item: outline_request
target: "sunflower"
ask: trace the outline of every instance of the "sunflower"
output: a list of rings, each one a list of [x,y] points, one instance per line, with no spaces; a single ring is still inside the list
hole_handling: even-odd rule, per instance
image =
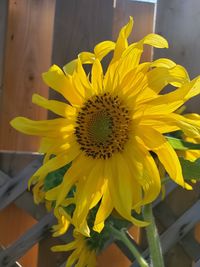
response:
[[[91,231],[87,225],[87,216],[92,208],[99,204],[94,225],[94,230],[100,232],[104,226],[104,222],[114,208],[124,218],[137,225],[144,226],[145,222],[138,220],[132,216],[132,209],[139,213],[142,206],[155,200],[160,193],[161,185],[159,172],[155,160],[159,160],[173,181],[187,189],[191,189],[190,185],[184,182],[181,166],[177,155],[173,148],[167,141],[164,134],[179,130],[183,131],[186,136],[193,137],[199,136],[200,130],[200,124],[174,112],[189,99],[200,93],[200,77],[190,81],[186,70],[181,66],[168,59],[163,58],[150,62],[139,63],[145,44],[160,48],[168,48],[168,43],[164,38],[156,34],[149,34],[137,43],[128,44],[127,39],[132,30],[134,19],[130,18],[129,22],[121,30],[116,42],[105,41],[96,45],[93,52],[82,52],[76,59],[69,63],[61,70],[58,66],[54,65],[43,75],[43,79],[47,85],[63,95],[66,100],[65,102],[50,100],[38,95],[33,95],[33,103],[50,110],[61,117],[50,120],[35,121],[22,117],[15,118],[11,123],[12,126],[23,133],[42,137],[40,152],[45,154],[44,163],[31,178],[30,183],[35,185],[43,183],[47,174],[56,170],[71,162],[71,166],[65,174],[62,183],[45,193],[45,197],[50,201],[56,201],[56,207],[61,206],[72,186],[76,185],[75,208],[72,221],[76,229],[88,236]],[[104,72],[101,61],[109,52],[113,53],[112,58]],[[174,90],[166,94],[159,94],[166,85],[174,86]],[[88,74],[84,68],[85,63],[92,67]]]
[[[74,232],[74,240],[71,242],[67,244],[55,246],[50,249],[55,252],[62,252],[73,251],[69,257],[66,264],[66,267],[76,266],[83,267],[92,267],[96,266],[96,250],[91,246],[90,242],[90,238],[88,238],[75,231]]]

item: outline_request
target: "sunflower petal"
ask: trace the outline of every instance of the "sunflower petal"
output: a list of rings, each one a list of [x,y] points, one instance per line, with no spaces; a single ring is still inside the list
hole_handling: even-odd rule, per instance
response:
[[[24,117],[18,117],[14,119],[9,123],[13,126],[12,127],[23,133],[30,135],[42,136],[51,137],[58,137],[59,135],[63,135],[64,132],[68,133],[73,131],[74,127],[73,124],[69,124],[69,122],[67,119],[57,118],[59,119],[47,120],[35,121]]]
[[[50,87],[55,90],[59,93],[63,95],[71,104],[75,104],[79,105],[82,103],[82,99],[80,97],[77,93],[71,82],[71,81],[70,77],[64,74],[64,73],[58,66],[54,65],[48,70],[48,72],[43,73],[42,76],[45,83]]]
[[[115,49],[115,43],[111,41],[104,41],[102,42],[101,42],[95,46],[94,50],[95,58],[99,59],[100,61],[110,52]]]
[[[37,94],[33,94],[32,98],[32,102],[35,104],[51,111],[58,115],[63,116],[61,117],[66,117],[70,116],[70,117],[75,115],[75,109],[71,106],[65,103],[59,101],[53,100],[49,100]]]
[[[188,185],[184,182],[184,178],[183,178],[181,166],[177,155],[173,148],[171,146],[167,141],[160,133],[149,127],[142,127],[140,130],[140,136],[148,148],[156,153],[160,161],[163,165],[171,178],[178,184],[184,187],[189,189],[189,185]]]

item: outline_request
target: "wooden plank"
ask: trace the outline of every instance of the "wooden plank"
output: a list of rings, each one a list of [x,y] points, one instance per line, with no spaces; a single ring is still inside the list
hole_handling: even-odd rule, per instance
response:
[[[5,39],[6,31],[7,13],[7,9],[8,1],[6,0],[1,0],[0,3],[0,41],[1,39],[0,46],[0,105],[1,103],[3,87],[3,82],[2,80],[4,68],[4,53]]]
[[[41,1],[33,0],[10,0],[8,3],[8,17],[5,56],[4,74],[3,78],[4,88],[2,96],[2,104],[0,108],[0,112],[4,115],[0,117],[0,149],[14,150],[37,151],[39,140],[36,138],[31,138],[19,133],[10,127],[9,122],[11,119],[17,116],[26,116],[35,119],[45,119],[47,114],[46,110],[38,108],[31,103],[32,94],[35,92],[48,96],[48,89],[41,80],[41,73],[47,70],[51,63],[52,41],[55,4],[55,0],[45,0]]]
[[[200,37],[199,33],[200,17],[199,15],[200,11],[200,0],[189,0],[191,1],[184,0],[180,1],[168,0],[159,0],[157,6],[156,31],[157,32],[167,38],[169,42],[169,49],[155,49],[155,58],[164,57],[168,57],[172,59],[186,68],[192,78],[199,75],[200,69],[199,53],[200,49]],[[200,96],[194,98],[187,103],[188,110],[192,112],[200,112],[200,107],[199,102],[200,100]]]
[[[183,238],[179,242],[184,249],[186,253],[190,256],[191,259],[196,262],[197,261],[200,259],[200,244],[195,240],[194,231],[195,230],[192,230]]]
[[[55,217],[51,214],[49,213],[38,223],[35,225],[30,229],[20,238],[14,243],[6,249],[4,251],[0,252],[0,266],[9,267],[11,267],[15,261],[25,254],[28,250],[42,239],[45,238],[46,234],[48,233],[49,229],[55,222]]]
[[[112,39],[113,6],[113,0],[70,0],[68,1],[62,0],[56,2],[56,7],[54,29],[54,39],[52,57],[52,62],[62,67],[67,63],[73,59],[76,58],[79,53],[83,51],[93,51],[94,46],[99,42],[108,39]],[[50,90],[50,98],[55,99],[63,99],[59,94],[52,90]],[[50,119],[56,115],[49,113]]]
[[[68,1],[62,0],[56,2],[55,22],[54,33],[54,42],[53,49],[52,62],[61,66],[65,65],[69,61],[75,58],[82,51],[93,51],[94,46],[99,42],[108,39],[112,38],[113,7],[113,0],[70,0]]]
[[[4,185],[4,186],[0,188],[0,211],[11,203],[27,189],[28,181],[33,173],[41,166],[42,158],[43,157],[39,157],[39,158],[30,164],[21,172],[9,182]]]
[[[5,184],[6,183],[10,181],[10,177],[0,170],[0,188],[4,186]]]
[[[129,16],[133,16],[134,20],[134,25],[133,34],[129,37],[130,42],[137,41],[141,39],[146,35],[153,32],[154,30],[154,22],[155,8],[155,4],[151,3],[144,3],[127,0],[116,0],[115,3],[114,15],[113,26],[113,35],[114,41],[117,37],[118,33],[122,26],[126,24],[129,20]],[[144,52],[142,56],[142,61],[147,61],[151,60],[152,56],[152,50],[150,47],[146,46]]]
[[[17,262],[16,262],[10,267],[23,267]],[[4,249],[1,245],[0,248],[0,252],[4,250]]]
[[[15,205],[21,209],[23,209],[27,213],[33,218],[38,221],[47,213],[46,208],[44,204],[40,204],[38,205],[34,203],[34,201],[32,193],[28,191],[26,191],[16,199],[15,200]]]
[[[0,151],[0,169],[11,178],[15,177],[17,175],[29,164],[33,161],[38,158],[39,153],[35,152],[31,152],[15,151]]]
[[[1,243],[4,247],[8,247],[11,244],[27,231],[30,228],[35,224],[38,222],[35,220],[29,215],[21,209],[17,207],[16,206],[15,204],[11,204],[2,211],[0,213],[0,245]],[[19,263],[23,266],[34,267],[36,267],[37,263],[38,244],[37,246],[37,244],[31,248],[23,257],[19,259]]]

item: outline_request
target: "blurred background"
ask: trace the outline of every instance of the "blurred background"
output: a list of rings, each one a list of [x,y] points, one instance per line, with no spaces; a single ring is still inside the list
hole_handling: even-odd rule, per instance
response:
[[[52,63],[57,64],[61,67],[74,58],[80,51],[92,51],[94,46],[99,42],[105,40],[116,40],[119,30],[128,21],[129,16],[133,16],[135,21],[133,33],[130,38],[130,42],[137,41],[149,33],[156,32],[166,37],[169,42],[169,49],[154,50],[147,46],[141,61],[147,61],[160,57],[167,57],[184,66],[192,78],[200,73],[200,0],[194,0],[145,0],[40,0],[0,0],[0,152],[0,170],[12,177],[25,167],[33,159],[38,148],[39,140],[34,137],[30,137],[20,134],[10,127],[9,121],[16,116],[24,116],[34,119],[45,119],[52,116],[42,109],[31,104],[31,95],[36,92],[44,96],[52,98],[59,98],[56,94],[44,85],[41,79],[41,73],[47,70]],[[14,241],[27,229],[37,222],[34,218],[22,209],[20,205],[11,204],[0,213],[0,246],[7,246]],[[56,267],[62,261],[61,257],[48,251],[53,242],[50,237],[34,247],[19,261],[24,267]],[[129,266],[130,262],[125,258],[117,247],[113,246],[99,258],[99,266],[103,267],[112,266]],[[173,205],[175,216],[195,201],[199,196],[195,190],[189,197],[189,204],[180,192],[178,201],[174,196],[167,200],[169,205]],[[188,257],[178,248],[175,258],[173,250],[168,257],[168,266],[192,266]],[[189,111],[200,112],[200,98],[197,98],[187,105]],[[140,233],[134,229],[138,243],[140,239]],[[196,239],[199,239],[198,227],[195,227]],[[177,264],[177,257],[183,260]]]

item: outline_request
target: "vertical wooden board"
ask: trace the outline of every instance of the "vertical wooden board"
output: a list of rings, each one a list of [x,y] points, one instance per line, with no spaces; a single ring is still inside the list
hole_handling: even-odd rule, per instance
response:
[[[8,2],[7,0],[4,0],[0,1],[0,41],[1,39],[0,44],[0,105],[1,103],[1,98],[3,87],[3,83],[2,79],[4,68],[3,69],[4,57],[4,49],[5,41],[6,27],[7,9]]]
[[[0,244],[6,247],[16,240],[27,230],[36,222],[33,218],[23,211],[15,206],[13,203],[12,205],[8,206],[5,210],[0,213]],[[38,245],[36,245],[18,261],[21,263],[23,267],[36,267],[37,265]]]
[[[97,259],[98,261],[98,267],[108,267],[112,266],[119,267],[129,267],[131,264],[130,260],[127,258],[115,244],[112,244],[104,251],[99,255]]]
[[[47,70],[51,61],[53,26],[55,6],[55,0],[45,0],[41,1],[33,0],[10,0],[8,3],[8,15],[5,54],[5,61],[3,83],[4,81],[4,88],[2,96],[2,104],[0,108],[1,113],[0,122],[1,126],[0,131],[0,149],[33,151],[37,150],[38,144],[38,139],[25,136],[19,133],[10,127],[9,122],[11,119],[17,116],[27,116],[34,119],[45,119],[47,112],[35,106],[31,102],[31,97],[34,92],[40,93],[45,96],[48,96],[48,89],[43,83],[41,77],[41,73]]]
[[[61,66],[65,65],[69,61],[76,57],[82,51],[93,51],[94,46],[99,42],[108,39],[112,39],[112,32],[113,10],[113,0],[61,0],[56,2],[56,6],[54,34],[54,40],[52,62]]]
[[[189,0],[191,1],[183,0],[159,0],[157,6],[156,28],[156,32],[164,36],[168,40],[169,44],[169,49],[159,49],[155,50],[155,58],[164,57],[170,58],[179,64],[183,65],[188,71],[192,79],[193,78],[200,74],[200,62],[199,58],[200,44],[200,15],[200,0]],[[194,112],[200,112],[200,97],[196,97],[188,102],[187,106],[189,111]]]
[[[116,0],[116,3],[114,11],[113,32],[113,38],[116,39],[119,31],[123,25],[125,25],[128,21],[131,15],[134,19],[134,25],[133,32],[130,37],[129,40],[131,42],[135,41],[139,41],[141,39],[146,35],[153,32],[154,30],[154,22],[155,8],[155,4],[151,3],[136,2],[128,0]],[[146,45],[144,52],[142,56],[142,61],[147,61],[151,60],[152,55],[152,51],[151,47],[147,46]]]

